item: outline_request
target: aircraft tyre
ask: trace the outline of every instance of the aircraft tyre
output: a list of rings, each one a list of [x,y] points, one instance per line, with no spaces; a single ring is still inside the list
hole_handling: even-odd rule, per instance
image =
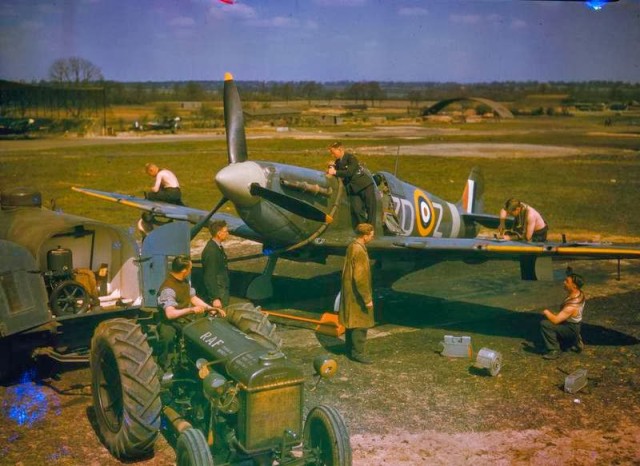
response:
[[[90,359],[93,403],[99,432],[103,442],[115,457],[122,460],[133,460],[147,457],[151,453],[160,428],[161,418],[160,386],[157,373],[158,369],[145,335],[138,324],[132,320],[120,318],[102,322],[97,328],[92,339]]]
[[[207,442],[203,434],[200,430],[193,428],[187,428],[178,437],[176,448],[177,466],[214,466],[214,462]]]
[[[325,405],[318,405],[310,411],[305,421],[303,435],[304,450],[311,450],[313,455],[317,455],[317,460],[315,464],[319,464],[327,466],[350,466],[352,463],[352,454],[348,429],[341,414],[333,407]]]
[[[89,295],[85,287],[79,282],[72,280],[65,280],[53,289],[49,301],[52,312],[57,316],[80,314],[87,311],[91,302]]]

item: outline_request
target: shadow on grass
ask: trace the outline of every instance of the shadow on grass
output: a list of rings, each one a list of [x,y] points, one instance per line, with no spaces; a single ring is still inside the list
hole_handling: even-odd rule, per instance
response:
[[[395,291],[389,288],[382,288],[374,284],[376,299],[376,322],[418,328],[438,328],[456,332],[470,332],[493,336],[499,336],[523,339],[531,343],[530,347],[532,352],[539,352],[535,347],[541,344],[539,325],[542,318],[540,312],[519,312],[504,308],[469,302],[451,300],[412,293]],[[291,277],[274,276],[274,297],[258,304],[270,309],[296,309],[308,312],[322,313],[332,310],[335,298],[340,289],[340,271],[303,279]],[[624,346],[640,343],[636,337],[616,330],[593,324],[583,323],[582,328],[583,339],[587,345],[610,346]],[[232,294],[241,296],[247,284],[260,274],[243,272],[231,272]],[[586,312],[588,318],[589,309],[606,308],[610,303],[610,297],[598,297],[588,300]],[[320,343],[329,350],[336,346],[334,354],[340,354],[337,348],[342,343],[340,339],[323,336]],[[616,299],[633,299],[632,292],[616,295]]]

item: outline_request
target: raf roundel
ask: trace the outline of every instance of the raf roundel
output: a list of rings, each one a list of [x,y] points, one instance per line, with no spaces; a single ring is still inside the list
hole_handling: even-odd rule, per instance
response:
[[[433,230],[435,222],[433,205],[425,193],[420,190],[414,190],[414,203],[416,210],[416,222],[417,230],[420,236],[428,236]]]

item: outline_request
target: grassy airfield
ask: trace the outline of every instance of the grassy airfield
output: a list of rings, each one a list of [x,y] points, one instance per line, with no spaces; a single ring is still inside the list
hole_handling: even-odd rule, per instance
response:
[[[372,171],[383,170],[394,173],[396,163],[395,156],[370,153],[370,148],[386,147],[391,155],[400,144],[402,149],[398,164],[398,175],[405,180],[450,201],[458,201],[466,177],[473,166],[481,166],[485,176],[485,209],[496,213],[506,198],[516,196],[535,206],[544,214],[551,227],[552,237],[558,238],[563,231],[570,238],[590,239],[595,236],[616,241],[631,241],[640,235],[640,211],[636,194],[640,186],[640,115],[626,114],[612,126],[603,127],[604,114],[572,117],[523,117],[510,121],[448,125],[399,120],[385,126],[354,124],[333,127],[303,128],[303,137],[295,130],[278,134],[273,127],[250,126],[247,130],[249,158],[294,164],[323,170],[329,157],[325,149],[332,138],[343,140]],[[131,225],[137,217],[136,211],[86,197],[70,191],[72,185],[139,195],[150,186],[152,180],[144,174],[143,165],[150,161],[173,170],[181,181],[185,202],[191,206],[208,210],[221,196],[212,180],[215,173],[226,164],[226,143],[219,129],[217,135],[195,134],[191,137],[166,135],[139,134],[126,137],[12,141],[0,141],[0,190],[18,186],[31,186],[40,190],[45,200],[56,199],[56,205],[64,211],[125,226]],[[559,157],[448,157],[430,155],[428,149],[412,151],[412,147],[450,143],[476,143],[493,145],[524,144],[575,148],[579,154]],[[399,126],[411,126],[411,136],[387,132]]]
[[[588,279],[588,304],[583,331],[587,348],[583,355],[567,354],[557,362],[543,361],[532,346],[537,339],[541,308],[556,308],[563,296],[560,283],[519,281],[517,264],[492,262],[473,267],[456,263],[443,263],[401,278],[391,289],[376,288],[376,308],[385,318],[370,333],[368,348],[376,364],[367,367],[348,361],[342,354],[342,341],[318,337],[310,331],[280,326],[288,357],[303,367],[310,382],[312,358],[330,352],[339,360],[339,375],[306,393],[305,412],[318,403],[333,405],[344,415],[350,430],[355,465],[478,464],[548,465],[638,464],[640,398],[638,364],[640,358],[637,278],[640,271],[636,260],[624,265],[622,280],[615,280],[615,264],[588,260],[578,268]],[[324,169],[328,156],[325,148],[333,138],[345,141],[372,170],[394,171],[396,161],[393,155],[381,155],[378,149],[402,147],[397,175],[452,202],[458,199],[470,168],[479,165],[485,173],[485,207],[496,213],[507,196],[518,196],[540,209],[549,222],[554,240],[564,231],[568,238],[640,242],[640,209],[637,204],[640,175],[640,115],[631,115],[611,127],[603,127],[604,114],[578,117],[520,118],[513,121],[459,125],[436,125],[412,121],[382,126],[354,125],[279,133],[268,127],[250,127],[247,132],[250,157]],[[185,137],[140,135],[117,138],[0,141],[0,189],[33,185],[65,211],[125,226],[134,225],[139,212],[71,192],[71,185],[140,195],[152,183],[142,168],[148,160],[171,169],[180,177],[188,205],[209,209],[221,196],[212,180],[214,173],[226,164],[226,143],[220,134]],[[122,464],[110,456],[93,431],[88,367],[68,372],[43,387],[51,405],[49,414],[34,427],[16,426],[1,412],[0,452],[10,464]],[[278,266],[276,289],[285,290],[271,306],[318,312],[329,308],[339,286],[340,258],[333,258],[328,267],[282,261]],[[434,156],[427,145],[460,143],[485,143],[495,148],[522,143],[578,149],[570,156],[533,158],[523,155],[503,158]],[[485,346],[503,353],[504,367],[497,378],[474,372],[469,359],[447,359],[439,355],[439,344],[445,334],[470,335],[476,352]],[[589,386],[575,395],[562,391],[563,378],[580,367],[589,370]],[[154,456],[138,463],[147,466],[171,464],[176,456],[165,440],[159,439]],[[243,280],[242,274],[259,274],[260,266],[244,272],[235,263],[231,283]],[[0,387],[0,399],[12,403],[16,396],[13,387]],[[388,131],[404,125],[413,127],[391,138]]]

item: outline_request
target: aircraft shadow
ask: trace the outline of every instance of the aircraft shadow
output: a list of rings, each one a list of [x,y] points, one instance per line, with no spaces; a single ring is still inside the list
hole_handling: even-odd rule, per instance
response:
[[[542,348],[539,325],[542,318],[539,311],[516,311],[505,307],[425,295],[388,288],[388,278],[378,274],[374,279],[374,291],[376,307],[376,322],[416,328],[436,328],[459,334],[465,332],[477,333],[489,336],[520,338],[537,348]],[[274,297],[259,303],[266,309],[294,309],[321,314],[332,310],[335,298],[340,289],[340,270],[308,278],[274,276]],[[582,337],[587,345],[610,346],[625,346],[640,343],[639,339],[631,335],[596,324],[582,323]],[[247,272],[231,271],[232,295],[242,296],[247,284],[260,274]],[[588,299],[586,313],[588,321],[589,308],[606,308],[609,304],[607,296]],[[340,340],[322,335],[321,344],[327,348],[337,345]],[[630,298],[630,293],[616,295],[616,299]]]

